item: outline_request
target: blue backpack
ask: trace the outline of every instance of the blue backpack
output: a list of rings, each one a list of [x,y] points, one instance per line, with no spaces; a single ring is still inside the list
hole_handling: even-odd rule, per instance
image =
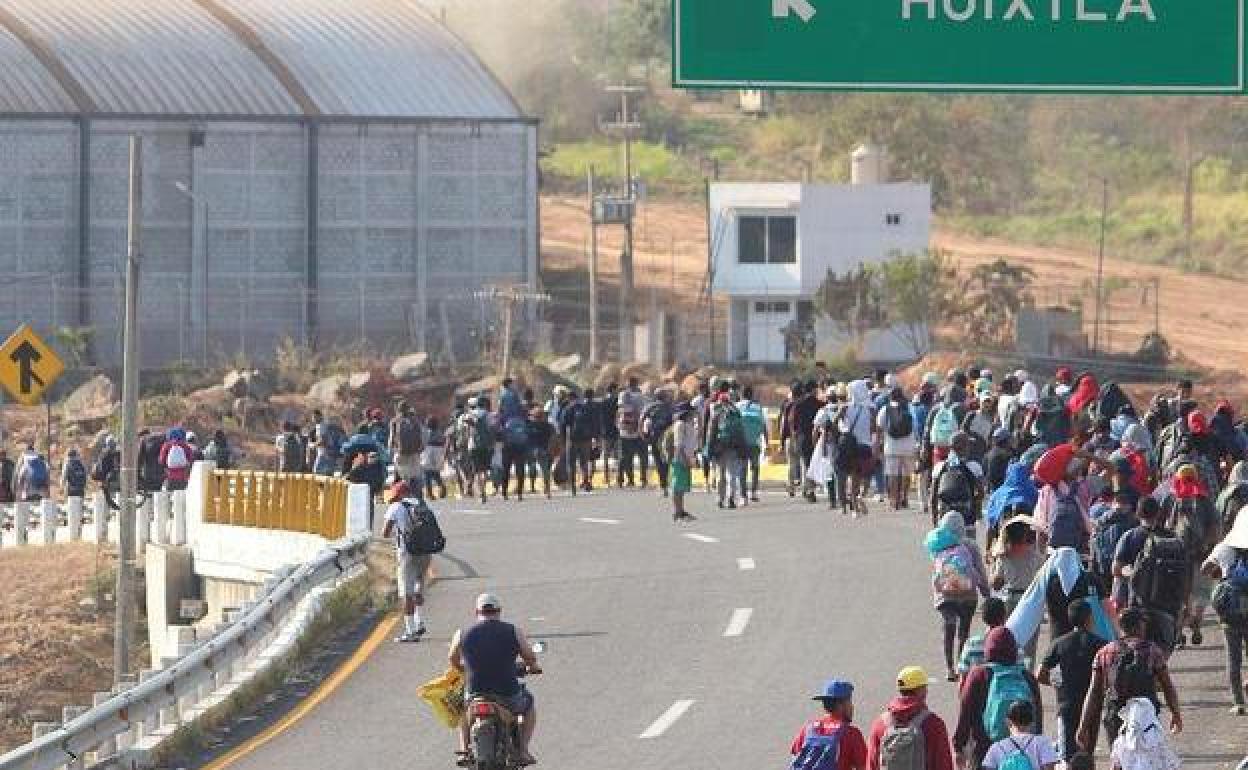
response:
[[[801,749],[790,764],[790,770],[837,770],[841,738],[847,727],[843,726],[828,735],[819,730],[819,723],[815,722],[808,726]]]
[[[765,416],[760,405],[753,402],[741,402],[738,406],[745,435],[745,440],[747,447],[754,448],[759,447],[766,428]]]
[[[35,456],[28,461],[27,465],[29,482],[31,487],[38,489],[45,487],[49,484],[50,478],[48,466],[45,460],[40,456]]]
[[[508,448],[513,449],[522,449],[528,446],[528,436],[527,421],[522,417],[513,417],[508,419],[504,426],[504,441]]]
[[[1093,542],[1093,561],[1096,572],[1100,575],[1111,575],[1117,546],[1124,534],[1132,528],[1134,522],[1130,514],[1120,510],[1113,510],[1097,520]]]
[[[1002,741],[1009,736],[1007,713],[1012,704],[1021,701],[1033,703],[1032,690],[1025,676],[1024,666],[989,663],[989,667],[992,672],[992,676],[983,716],[983,725],[986,733],[992,742]]]

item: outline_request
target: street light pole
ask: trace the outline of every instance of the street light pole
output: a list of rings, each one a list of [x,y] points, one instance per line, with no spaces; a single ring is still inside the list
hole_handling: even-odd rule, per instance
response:
[[[129,644],[136,507],[137,477],[137,424],[139,383],[138,304],[142,219],[142,138],[134,134],[130,139],[128,213],[128,237],[126,266],[121,433],[120,505],[119,516],[119,554],[115,595],[114,667],[114,686],[120,686],[129,673]]]
[[[1093,352],[1099,355],[1100,343],[1101,320],[1103,301],[1103,279],[1107,224],[1109,185],[1107,177],[1101,177],[1102,187],[1102,204],[1096,285],[1095,293],[1095,313],[1093,347]]]
[[[197,194],[186,182],[175,182],[174,187],[191,201],[194,208],[199,212],[201,236],[200,253],[201,251],[200,282],[198,297],[200,308],[198,320],[199,326],[199,338],[201,350],[201,365],[207,366],[209,351],[208,315],[208,282],[209,278],[210,234],[209,213],[207,201]],[[192,270],[194,270],[194,259],[192,255]]]

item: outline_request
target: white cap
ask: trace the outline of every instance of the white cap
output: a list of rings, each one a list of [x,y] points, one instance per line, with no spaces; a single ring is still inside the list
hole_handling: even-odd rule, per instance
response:
[[[476,600],[476,610],[480,612],[488,610],[496,611],[501,610],[501,603],[497,596],[490,593],[481,593]]]

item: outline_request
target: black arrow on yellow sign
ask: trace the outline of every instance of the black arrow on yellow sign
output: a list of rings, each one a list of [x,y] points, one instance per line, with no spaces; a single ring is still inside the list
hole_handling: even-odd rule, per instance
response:
[[[29,394],[33,392],[33,387],[36,383],[39,387],[45,387],[45,382],[34,372],[34,364],[38,363],[43,357],[34,345],[27,341],[23,341],[19,347],[10,354],[10,360],[19,365],[19,389],[24,394]]]

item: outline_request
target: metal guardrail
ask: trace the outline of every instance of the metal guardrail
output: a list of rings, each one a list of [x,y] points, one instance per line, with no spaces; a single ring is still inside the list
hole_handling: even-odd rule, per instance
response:
[[[275,529],[319,535],[331,541],[345,536],[349,483],[345,479],[307,474],[286,474],[270,472],[214,470],[206,480],[203,522],[266,529]]]
[[[43,736],[0,757],[0,770],[50,770],[95,767],[119,761],[128,767],[127,756],[146,737],[163,728],[172,729],[189,722],[213,704],[214,696],[232,683],[235,677],[266,650],[293,611],[313,590],[365,561],[370,537],[362,536],[327,548],[313,560],[298,567],[278,581],[252,605],[245,605],[239,618],[208,641],[164,669],[104,701]]]

